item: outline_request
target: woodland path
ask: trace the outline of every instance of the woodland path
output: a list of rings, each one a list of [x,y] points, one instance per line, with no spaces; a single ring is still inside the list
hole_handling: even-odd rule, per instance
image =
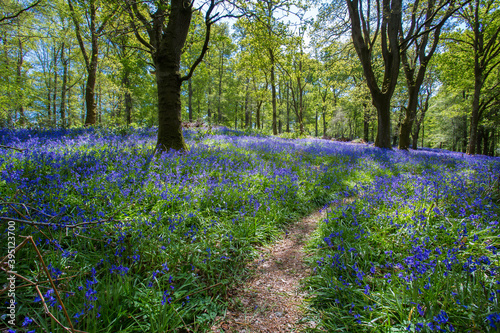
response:
[[[317,211],[290,226],[284,238],[266,247],[260,248],[261,258],[251,263],[249,269],[253,274],[248,280],[235,290],[231,291],[232,299],[236,301],[223,318],[212,328],[211,332],[229,332],[246,333],[275,332],[299,332],[306,328],[315,327],[316,323],[305,319],[303,306],[306,293],[300,290],[300,280],[310,275],[311,270],[304,262],[304,246],[320,220],[326,216],[326,209],[322,211]]]

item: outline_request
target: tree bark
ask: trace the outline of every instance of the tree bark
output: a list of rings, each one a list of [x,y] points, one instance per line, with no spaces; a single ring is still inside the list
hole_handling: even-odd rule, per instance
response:
[[[390,99],[387,95],[383,94],[377,94],[372,97],[373,104],[377,110],[377,132],[375,140],[375,146],[381,148],[386,148],[391,149],[391,130],[390,103]]]
[[[181,0],[172,0],[167,25],[164,32],[160,35],[156,35],[157,41],[157,51],[153,53],[153,58],[156,69],[156,78],[158,89],[158,120],[159,124],[157,144],[162,149],[166,149],[183,150],[187,149],[182,132],[181,111],[181,86],[182,82],[180,72],[180,64],[182,49],[186,40],[192,16],[192,9],[191,5],[184,7],[185,1]],[[160,7],[153,17],[153,24],[158,27],[163,26],[165,11]]]

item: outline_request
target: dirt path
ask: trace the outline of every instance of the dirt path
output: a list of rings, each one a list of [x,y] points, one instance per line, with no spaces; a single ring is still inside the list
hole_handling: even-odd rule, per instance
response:
[[[303,251],[304,243],[308,239],[310,234],[316,227],[318,221],[326,215],[326,211],[314,213],[291,225],[285,238],[261,250],[261,259],[252,263],[251,270],[255,272],[246,283],[231,293],[234,304],[228,311],[225,318],[212,328],[212,332],[236,332],[241,333],[274,332],[298,332],[307,327],[313,327],[317,324],[303,319],[304,313],[302,306],[305,293],[299,290],[300,280],[310,274],[310,270],[303,261],[304,255]]]

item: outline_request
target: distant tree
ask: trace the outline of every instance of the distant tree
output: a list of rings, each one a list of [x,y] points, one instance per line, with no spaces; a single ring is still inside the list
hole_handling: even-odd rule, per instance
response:
[[[500,4],[494,0],[475,0],[463,9],[460,14],[470,30],[466,31],[459,37],[454,39],[468,46],[472,52],[474,64],[474,93],[472,103],[470,126],[470,136],[468,150],[468,154],[472,155],[476,154],[478,135],[478,126],[484,114],[485,110],[494,103],[498,103],[498,94],[486,94],[483,88],[491,74],[495,73],[495,70],[500,63]],[[500,85],[500,81],[497,75],[493,89]]]
[[[97,110],[95,96],[95,88],[96,84],[99,55],[99,40],[111,18],[115,15],[118,9],[116,5],[112,8],[105,9],[102,2],[99,0],[67,0],[72,20],[74,24],[76,37],[83,57],[85,62],[85,66],[87,71],[87,79],[85,87],[85,94],[86,110],[85,125],[92,125],[96,124],[97,118]],[[81,26],[82,17],[87,17],[87,31],[83,32]],[[83,38],[88,35],[90,39],[90,55],[87,49],[89,44]],[[74,5],[75,1],[79,4],[78,12]]]
[[[415,118],[416,120],[420,88],[424,82],[425,75],[430,61],[437,48],[443,26],[452,15],[461,5],[452,0],[437,0],[417,1],[410,4],[404,19],[405,24],[401,23],[400,35],[401,59],[406,80],[408,93],[408,101],[404,111],[404,118],[400,127],[399,144],[398,149],[408,149],[410,145],[410,136]]]

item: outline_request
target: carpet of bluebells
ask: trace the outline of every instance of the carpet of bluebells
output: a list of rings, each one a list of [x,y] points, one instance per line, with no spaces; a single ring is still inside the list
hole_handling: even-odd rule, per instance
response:
[[[62,325],[69,327],[66,311],[75,329],[88,332],[132,332],[203,331],[208,329],[216,316],[223,315],[229,298],[226,291],[245,276],[245,263],[252,259],[252,247],[274,240],[287,224],[337,198],[344,189],[347,172],[344,168],[350,157],[347,148],[316,141],[295,141],[263,136],[251,136],[225,129],[184,132],[190,152],[170,152],[154,155],[155,129],[131,129],[111,130],[86,128],[69,130],[0,130],[0,144],[24,150],[2,150],[0,156],[0,216],[8,219],[1,222],[0,235],[1,256],[7,255],[7,220],[14,219],[18,245],[27,235],[32,237],[37,248],[29,243],[16,253],[17,287],[16,291],[17,313],[16,327],[8,324],[9,317],[1,316],[0,327],[23,332],[63,332],[63,328],[45,313],[44,305]],[[7,307],[6,271],[2,269],[0,302]],[[55,291],[44,272],[45,264],[54,282]],[[28,281],[38,284],[41,294]],[[36,248],[42,253],[43,263],[37,255]]]
[[[356,173],[375,175],[386,169],[386,174],[363,180],[359,176],[352,188],[352,196],[328,208],[327,218],[319,224],[318,237],[309,244],[315,253],[312,263],[315,272],[306,283],[312,293],[311,311],[319,318],[321,329],[331,332],[500,332],[500,247],[499,228],[500,158],[470,157],[460,154],[437,150],[409,151],[411,152],[372,150],[361,151],[353,149],[349,154],[360,157],[357,163],[346,166]]]
[[[32,237],[37,247],[28,244],[16,253],[16,270],[19,275],[16,288],[17,317],[16,326],[9,326],[7,316],[1,316],[0,327],[19,332],[64,332],[63,328],[45,313],[44,305],[63,326],[69,326],[63,310],[68,313],[74,329],[89,332],[132,332],[207,331],[217,316],[223,315],[229,301],[228,289],[245,277],[245,264],[252,258],[254,246],[273,240],[287,224],[323,206],[329,211],[311,243],[313,274],[304,284],[311,294],[309,315],[317,321],[319,331],[380,332],[479,332],[500,330],[500,284],[498,276],[498,212],[500,160],[431,150],[405,152],[380,150],[364,144],[338,143],[314,139],[292,140],[247,134],[223,129],[207,131],[184,131],[190,150],[184,153],[172,152],[154,154],[155,129],[131,129],[111,130],[87,128],[68,130],[0,130],[0,144],[24,150],[2,150],[0,156],[0,216],[14,220],[18,245],[27,235]],[[2,220],[0,226],[0,256],[7,254],[7,220]],[[0,302],[7,304],[6,284],[1,283]],[[47,281],[43,266],[48,269],[56,288]],[[0,270],[1,281],[5,281],[6,271]],[[41,296],[27,280],[37,284]]]

